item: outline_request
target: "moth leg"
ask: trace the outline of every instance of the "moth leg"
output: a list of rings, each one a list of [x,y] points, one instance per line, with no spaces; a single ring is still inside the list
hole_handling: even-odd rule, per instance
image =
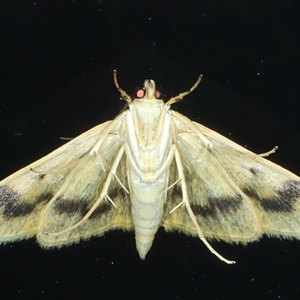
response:
[[[130,194],[127,188],[125,187],[116,174],[114,174],[114,176],[117,180],[120,185],[125,191],[127,194]]]
[[[275,146],[270,150],[266,152],[259,154],[252,153],[248,154],[238,153],[227,149],[222,151],[219,151],[218,148],[215,147],[214,149],[227,160],[232,164],[235,165],[235,161],[234,163],[229,157],[229,156],[242,157],[240,158],[245,157],[254,159],[258,157],[266,157],[274,153],[275,153],[278,148],[278,146]]]
[[[166,191],[167,191],[177,184],[180,180],[181,179],[177,179],[173,184],[166,189]]]
[[[95,158],[96,158],[104,173],[105,171],[106,173],[106,171],[102,162],[98,156],[97,157],[96,153],[93,153]]]
[[[271,150],[270,150],[267,152],[259,154],[254,155],[256,156],[263,157],[266,157],[274,153],[275,153],[278,148],[278,146],[273,147]]]
[[[275,153],[278,148],[278,146],[275,146],[270,150],[266,152],[258,154],[252,153],[248,154],[238,153],[228,150],[226,150],[226,152],[228,155],[224,155],[225,151],[219,151],[217,148],[217,151],[232,163],[234,164],[228,157],[229,155],[233,156],[238,157],[243,157],[252,158],[254,159],[258,157],[266,157],[274,153]]]
[[[97,200],[81,220],[72,226],[66,229],[59,232],[53,233],[46,233],[46,234],[55,236],[63,233],[67,232],[76,228],[86,221],[92,214],[96,209],[102,201],[104,199],[108,199],[113,205],[113,206],[117,208],[117,207],[110,197],[109,197],[107,193],[111,182],[113,177],[116,174],[117,168],[124,153],[124,146],[122,145],[118,152],[118,153],[113,163],[110,171],[109,172],[99,197]]]
[[[169,213],[170,215],[172,213],[186,202],[183,201],[181,202],[172,209]]]
[[[189,200],[188,198],[187,187],[183,170],[182,161],[181,163],[180,155],[177,149],[176,148],[175,155],[175,159],[179,177],[181,184],[183,201],[182,201],[186,208],[188,212],[195,227],[199,237],[211,252],[216,255],[219,259],[227,263],[228,264],[234,264],[235,262],[236,261],[231,261],[226,259],[213,249],[212,247],[204,237],[199,225],[198,224],[195,216],[190,206]]]

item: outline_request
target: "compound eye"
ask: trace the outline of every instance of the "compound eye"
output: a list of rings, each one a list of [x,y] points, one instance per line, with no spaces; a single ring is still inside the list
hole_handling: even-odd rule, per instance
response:
[[[145,94],[145,91],[142,89],[140,89],[136,92],[137,98],[143,98]]]
[[[162,95],[161,92],[160,92],[157,90],[156,89],[155,96],[157,99],[161,98]]]

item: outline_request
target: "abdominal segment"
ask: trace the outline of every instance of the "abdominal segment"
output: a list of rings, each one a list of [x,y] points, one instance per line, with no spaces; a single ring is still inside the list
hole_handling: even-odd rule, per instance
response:
[[[165,174],[154,183],[144,183],[137,180],[131,180],[130,185],[131,203],[131,207],[134,226],[136,243],[137,250],[141,259],[145,259],[146,255],[151,247],[156,233],[161,224],[161,220],[163,215],[164,206],[166,194],[166,188],[167,182]],[[136,177],[132,174],[135,179],[139,179]]]

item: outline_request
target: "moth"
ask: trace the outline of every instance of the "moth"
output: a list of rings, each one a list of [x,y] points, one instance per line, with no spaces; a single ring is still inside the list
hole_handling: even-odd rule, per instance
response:
[[[45,248],[59,247],[75,243],[93,236],[99,236],[112,229],[134,230],[137,250],[141,259],[145,258],[152,245],[157,230],[161,225],[167,231],[180,231],[189,235],[198,236],[212,253],[228,264],[234,263],[215,251],[208,240],[220,240],[230,243],[247,243],[257,240],[264,235],[300,239],[300,178],[283,168],[263,158],[276,151],[277,147],[263,154],[255,154],[219,134],[171,109],[172,104],[179,101],[194,90],[202,80],[202,74],[190,89],[170,99],[166,102],[160,99],[154,80],[145,80],[143,89],[138,91],[138,97],[133,99],[118,84],[116,70],[113,75],[114,82],[123,99],[127,102],[128,108],[119,114],[115,119],[99,125],[80,135],[46,156],[23,168],[0,182],[0,242],[5,243],[25,239],[36,236],[38,243]]]

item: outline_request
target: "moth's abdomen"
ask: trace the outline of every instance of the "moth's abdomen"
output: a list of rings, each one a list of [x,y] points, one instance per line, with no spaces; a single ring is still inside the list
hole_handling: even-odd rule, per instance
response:
[[[166,191],[166,185],[165,174],[156,183],[147,184],[140,182],[138,176],[132,174],[132,178],[137,179],[131,181],[130,186],[131,202],[132,216],[134,225],[136,244],[137,250],[141,259],[145,259],[146,255],[151,247],[156,233],[161,224],[164,206]]]

